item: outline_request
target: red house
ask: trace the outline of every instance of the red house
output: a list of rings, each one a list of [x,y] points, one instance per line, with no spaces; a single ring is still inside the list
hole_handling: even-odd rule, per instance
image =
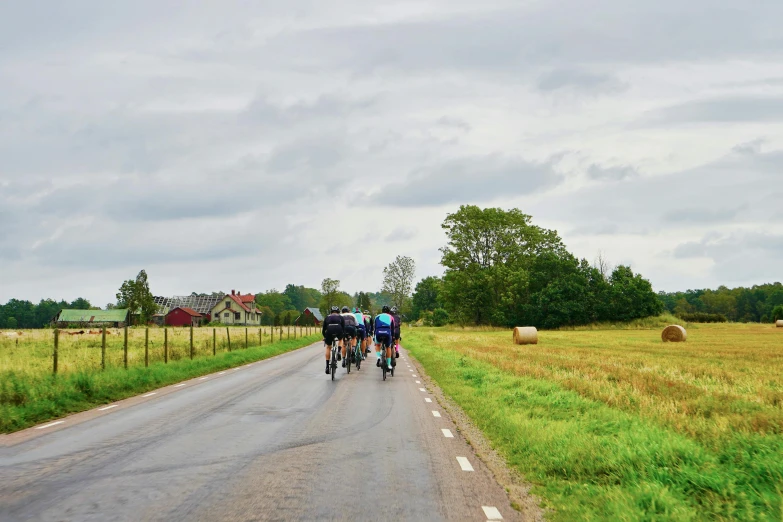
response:
[[[198,326],[204,317],[199,313],[192,309],[187,307],[178,307],[171,310],[165,317],[165,324],[169,326]]]

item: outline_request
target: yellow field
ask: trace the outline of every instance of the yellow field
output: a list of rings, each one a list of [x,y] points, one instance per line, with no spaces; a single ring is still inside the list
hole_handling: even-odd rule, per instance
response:
[[[11,338],[5,334],[19,331],[0,330],[0,372],[8,371],[32,376],[52,373],[53,365],[54,330],[48,329],[23,330],[21,336]],[[80,330],[61,330],[58,349],[58,373],[65,374],[80,371],[93,371],[101,368],[101,351],[102,337],[99,330],[86,328],[84,334],[70,335]],[[164,330],[168,331],[168,361],[174,361],[190,357],[190,328],[149,328],[149,363],[164,361]],[[228,350],[228,337],[226,328],[205,328],[194,328],[194,350],[197,357],[211,355],[213,348],[213,329],[215,332],[215,348],[218,353]],[[124,337],[122,329],[107,329],[106,368],[124,366]],[[128,328],[128,366],[145,365],[145,328]],[[262,336],[259,340],[259,327],[247,327],[248,346],[266,345],[270,343],[271,326],[260,328]],[[231,349],[245,348],[245,327],[230,327]],[[280,328],[283,332],[283,341],[289,338],[288,326],[275,328],[274,342],[280,341]],[[298,338],[307,333],[307,329],[290,327],[290,338]]]

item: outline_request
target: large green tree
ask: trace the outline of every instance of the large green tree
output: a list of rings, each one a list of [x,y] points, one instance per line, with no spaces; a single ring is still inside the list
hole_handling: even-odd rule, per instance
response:
[[[412,258],[398,255],[395,260],[385,267],[383,271],[383,275],[382,292],[388,293],[391,296],[393,304],[402,309],[406,304],[408,299],[412,292],[415,275],[415,263]]]
[[[272,310],[275,317],[285,311],[295,309],[287,295],[278,291],[275,289],[271,289],[263,293],[256,294],[255,300],[258,306],[263,307],[268,307]]]
[[[145,324],[151,320],[152,316],[156,313],[157,309],[154,299],[149,287],[148,277],[145,270],[141,270],[138,274],[135,279],[127,280],[123,282],[116,296],[118,303],[118,308],[128,308],[131,314],[138,314],[140,324]]]
[[[342,306],[345,301],[345,293],[339,290],[340,281],[334,279],[326,278],[322,281],[321,288],[321,292],[322,296],[319,304],[319,308],[322,314],[327,315],[331,306]],[[350,301],[350,296],[348,300]]]
[[[412,298],[412,320],[418,320],[423,312],[432,311],[443,306],[441,295],[443,291],[443,282],[441,278],[430,276],[423,279],[417,283]]]

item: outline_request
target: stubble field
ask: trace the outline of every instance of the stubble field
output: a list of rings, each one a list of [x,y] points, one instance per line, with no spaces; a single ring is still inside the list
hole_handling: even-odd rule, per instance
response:
[[[487,435],[509,464],[535,485],[534,492],[543,498],[551,520],[783,520],[783,330],[770,325],[690,325],[687,343],[661,343],[660,330],[585,330],[539,332],[539,345],[514,346],[510,331],[412,328],[405,331],[405,345],[434,378]]]

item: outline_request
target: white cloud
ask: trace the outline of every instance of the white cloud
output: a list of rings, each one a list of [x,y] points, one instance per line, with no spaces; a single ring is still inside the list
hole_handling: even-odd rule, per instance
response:
[[[419,277],[438,272],[443,218],[463,203],[521,208],[542,225],[557,228],[576,253],[591,259],[602,249],[614,263],[631,262],[660,289],[761,282],[777,277],[772,223],[781,218],[783,143],[780,21],[783,3],[767,0],[744,6],[728,0],[690,2],[600,0],[586,15],[583,1],[444,0],[376,2],[295,0],[280,3],[198,2],[183,10],[177,1],[38,2],[0,4],[0,286],[0,299],[85,296],[100,304],[112,299],[121,281],[147,268],[156,294],[233,289],[261,290],[293,282],[317,286],[323,277],[338,277],[348,291],[379,288],[382,268],[398,253],[416,257]],[[340,247],[356,253],[351,262],[334,261]],[[746,253],[730,251],[732,241],[744,245]]]

